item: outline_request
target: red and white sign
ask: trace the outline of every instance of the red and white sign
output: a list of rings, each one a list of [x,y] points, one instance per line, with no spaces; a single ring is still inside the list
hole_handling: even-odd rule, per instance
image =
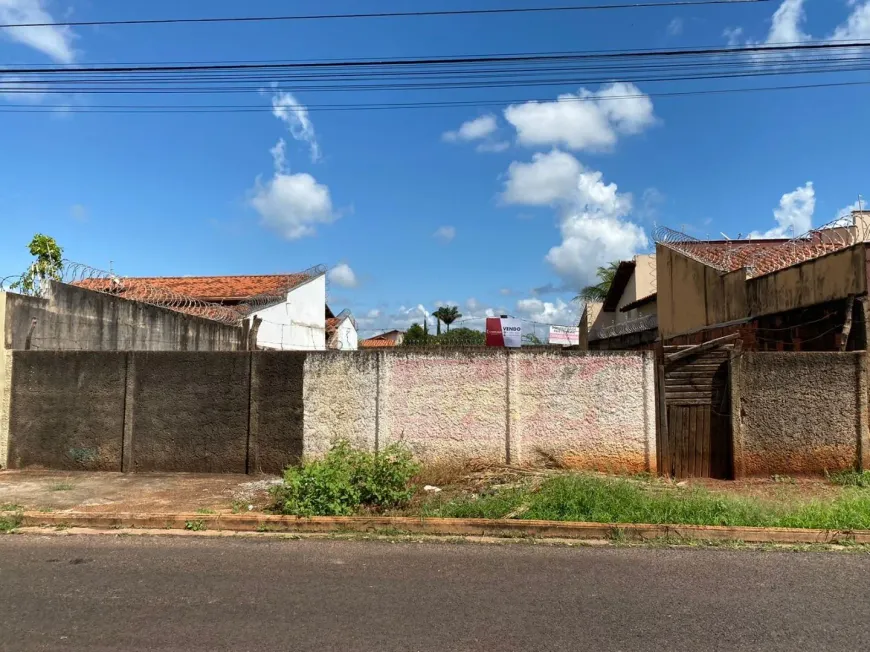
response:
[[[486,346],[499,347],[518,348],[522,346],[522,324],[520,320],[509,318],[486,318]]]

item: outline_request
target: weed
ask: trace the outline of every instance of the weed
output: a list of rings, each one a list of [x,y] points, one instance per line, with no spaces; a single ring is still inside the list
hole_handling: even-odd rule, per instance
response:
[[[41,507],[36,510],[40,512],[41,513],[53,513],[54,509],[50,507]]]
[[[695,487],[668,489],[617,478],[609,478],[584,474],[554,476],[542,483],[536,491],[529,486],[512,487],[485,495],[457,498],[438,505],[423,506],[425,516],[500,518],[515,512],[523,505],[529,508],[518,515],[520,519],[533,519],[611,523],[643,523],[807,528],[839,530],[870,529],[870,492],[847,488],[834,500],[779,504],[755,499],[723,496]]]
[[[235,514],[245,513],[249,511],[248,508],[248,503],[244,501],[237,500],[232,502],[231,507],[232,513]]]
[[[206,529],[206,523],[202,520],[187,520],[185,523],[185,529],[192,531],[202,531]]]
[[[334,445],[323,459],[309,462],[299,467],[288,468],[285,473],[284,482],[272,489],[278,512],[302,516],[340,516],[352,514],[361,507],[377,508],[381,509],[398,506],[409,501],[414,492],[412,480],[420,469],[407,449],[397,444],[390,445],[379,453],[372,453],[353,448],[347,441],[341,441]]]
[[[70,483],[62,482],[52,484],[48,487],[49,491],[68,491],[74,489],[74,485]]]
[[[214,510],[206,508],[199,508],[201,509],[197,509],[196,513],[202,515],[212,515],[217,513]]]
[[[15,530],[21,525],[23,518],[22,514],[20,513],[0,515],[0,533],[9,533]]]
[[[870,471],[845,470],[833,473],[826,474],[829,482],[836,485],[866,488],[870,487]]]
[[[0,512],[15,511],[22,511],[23,509],[22,505],[11,503],[0,504]]]
[[[795,484],[796,480],[792,476],[775,474],[776,475],[771,476],[771,480],[775,483],[784,484]]]

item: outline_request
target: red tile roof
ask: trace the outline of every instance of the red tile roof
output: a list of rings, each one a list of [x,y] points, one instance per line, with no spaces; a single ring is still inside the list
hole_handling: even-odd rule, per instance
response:
[[[309,274],[297,273],[296,274],[239,276],[197,276],[175,277],[127,277],[120,279],[124,287],[128,289],[138,284],[167,290],[179,294],[209,302],[232,301],[242,300],[261,295],[281,295],[312,278]],[[109,280],[97,279],[88,279],[78,283],[78,285],[95,289],[101,284],[108,284]]]
[[[801,240],[700,241],[681,242],[675,247],[679,252],[725,272],[730,272],[749,267],[752,276],[759,276],[844,248],[845,244],[836,238],[813,237]]]
[[[378,338],[372,338],[370,339],[363,340],[358,343],[359,348],[389,348],[397,346],[396,342],[391,340]]]
[[[328,337],[335,333],[340,323],[344,319],[333,317],[331,318],[327,318],[325,324],[325,328],[327,337]]]

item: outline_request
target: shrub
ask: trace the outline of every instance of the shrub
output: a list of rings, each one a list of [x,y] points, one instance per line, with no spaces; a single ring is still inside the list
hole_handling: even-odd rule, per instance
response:
[[[381,509],[398,506],[410,500],[414,492],[411,481],[419,469],[408,450],[401,445],[395,444],[389,446],[379,453],[371,453],[354,448],[345,440],[334,445],[323,459],[310,461],[299,467],[292,467],[285,470],[284,482],[272,490],[276,500],[276,509],[282,513],[303,516],[333,516],[350,515],[361,507],[369,507]]]

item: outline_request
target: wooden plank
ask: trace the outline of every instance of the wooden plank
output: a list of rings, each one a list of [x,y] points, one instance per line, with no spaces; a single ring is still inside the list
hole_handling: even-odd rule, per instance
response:
[[[702,392],[697,391],[693,392],[667,392],[666,399],[670,401],[695,400],[704,400],[709,404],[713,399],[713,392]]]
[[[707,433],[704,422],[704,413],[707,408],[703,406],[699,406],[695,408],[696,414],[696,426],[695,449],[695,477],[706,477],[704,469],[705,468],[704,455],[703,451],[704,447],[703,442],[707,437]]]
[[[709,399],[668,399],[668,405],[672,407],[675,406],[710,406],[711,402]]]
[[[673,430],[674,460],[674,477],[680,479],[683,477],[681,468],[682,462],[682,447],[683,429],[682,412],[683,408],[680,406],[673,406],[674,426]]]
[[[669,465],[668,430],[668,420],[666,396],[664,365],[659,364],[657,371],[658,399],[657,410],[659,417],[659,425],[657,453],[657,457],[659,473],[665,475],[670,475]]]
[[[677,469],[675,461],[677,456],[677,448],[675,444],[676,440],[676,427],[677,429],[676,414],[677,408],[669,405],[668,410],[669,428],[668,426],[669,444],[669,454],[668,465],[669,475],[672,477],[676,477],[676,471]]]
[[[698,345],[669,354],[665,356],[665,365],[685,358],[718,348],[724,345],[739,339],[740,333],[732,333],[732,334],[706,342],[702,344]]]
[[[685,408],[687,411],[687,454],[686,475],[690,478],[694,477],[694,450],[695,428],[695,418],[698,407],[688,406]]]
[[[680,406],[683,413],[682,419],[684,432],[681,442],[681,477],[686,478],[688,477],[689,460],[689,450],[688,446],[690,437],[689,418],[691,408],[688,406]]]
[[[711,472],[710,453],[710,441],[711,435],[710,431],[711,423],[710,419],[711,415],[711,408],[708,406],[703,409],[703,422],[704,436],[702,442],[702,457],[703,461],[702,465],[703,477],[710,477]]]

